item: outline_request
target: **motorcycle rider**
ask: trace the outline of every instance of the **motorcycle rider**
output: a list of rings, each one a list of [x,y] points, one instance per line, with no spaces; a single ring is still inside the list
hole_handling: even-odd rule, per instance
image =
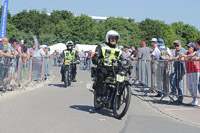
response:
[[[123,59],[122,51],[119,46],[116,45],[119,38],[120,38],[120,34],[117,32],[113,30],[111,30],[106,33],[106,43],[97,46],[95,53],[92,59],[93,64],[97,65],[97,80],[96,84],[93,85],[93,87],[96,91],[97,99],[98,102],[102,101],[103,91],[103,82],[108,76],[109,72],[112,72],[112,60],[115,59]]]
[[[77,74],[76,69],[77,69],[76,67],[76,63],[74,62],[80,62],[80,57],[79,59],[78,51],[74,50],[73,49],[73,43],[72,41],[68,41],[66,44],[67,49],[62,52],[61,56],[62,60],[64,57],[64,62],[61,68],[61,70],[62,80],[60,81],[64,82],[64,79],[66,71],[65,64],[65,60],[69,60],[72,61],[73,65],[72,63],[72,82],[77,82],[76,77],[76,72]]]

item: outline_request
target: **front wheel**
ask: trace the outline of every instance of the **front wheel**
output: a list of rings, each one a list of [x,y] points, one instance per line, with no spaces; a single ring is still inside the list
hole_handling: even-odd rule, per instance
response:
[[[71,84],[72,78],[71,72],[68,72],[68,86],[72,85]]]
[[[131,98],[131,91],[130,86],[125,86],[124,90],[120,93],[122,94],[116,94],[114,99],[113,106],[113,113],[115,118],[120,119],[125,115],[128,110],[130,104]]]
[[[65,75],[65,79],[64,82],[66,89],[68,87],[69,83],[69,76],[68,71],[66,71]]]

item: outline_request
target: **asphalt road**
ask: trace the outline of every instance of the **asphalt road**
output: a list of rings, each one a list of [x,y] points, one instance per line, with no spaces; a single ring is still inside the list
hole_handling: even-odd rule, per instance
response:
[[[60,69],[59,67],[54,67],[55,78],[49,83],[40,88],[35,89],[31,91],[25,91],[9,96],[0,98],[0,133],[105,133],[153,133],[178,133],[176,132],[184,133],[188,132],[193,133],[199,132],[200,128],[189,125],[186,124],[171,118],[163,114],[162,114],[138,97],[136,93],[133,92],[132,98],[129,110],[124,118],[120,120],[115,119],[112,115],[112,111],[104,109],[98,112],[95,111],[93,105],[93,93],[90,91],[92,83],[89,71],[78,70],[77,78],[78,82],[74,83],[69,87],[65,88],[63,83],[61,82]]]

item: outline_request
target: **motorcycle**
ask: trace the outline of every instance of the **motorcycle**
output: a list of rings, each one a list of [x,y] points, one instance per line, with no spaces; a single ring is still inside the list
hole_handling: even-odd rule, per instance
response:
[[[125,115],[128,110],[130,104],[131,98],[131,91],[130,87],[131,83],[129,81],[129,75],[132,73],[130,73],[133,68],[130,61],[126,59],[122,60],[112,60],[112,72],[110,72],[108,77],[107,77],[103,83],[103,92],[104,96],[102,98],[101,102],[98,101],[97,98],[96,90],[94,88],[94,106],[95,110],[100,110],[104,107],[108,109],[109,109],[113,110],[113,114],[115,118],[120,119]],[[94,82],[94,87],[98,79],[96,76],[97,72],[97,68],[92,68],[92,75]]]
[[[65,70],[66,70],[64,78],[64,84],[66,88],[71,85],[72,77],[72,65],[71,67],[72,63],[70,60],[65,60]]]
[[[80,62],[78,60],[74,61],[73,55],[74,55],[72,52],[72,60],[69,60],[68,58],[64,61],[65,67],[65,72],[66,70],[64,77],[64,84],[66,88],[71,85],[72,79],[72,69],[73,65],[79,64]],[[69,56],[68,52],[67,54],[67,58]]]

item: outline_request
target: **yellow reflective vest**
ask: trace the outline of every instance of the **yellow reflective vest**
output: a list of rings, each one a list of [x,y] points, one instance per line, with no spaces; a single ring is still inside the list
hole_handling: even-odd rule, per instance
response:
[[[72,60],[72,58],[75,62],[75,55],[76,51],[74,50],[72,50],[71,54],[70,51],[66,50],[64,52],[64,56],[65,60]]]
[[[112,66],[112,59],[119,59],[122,54],[122,52],[118,47],[117,45],[115,48],[112,48],[105,44],[102,44],[101,47],[103,58],[105,67],[106,66]]]

